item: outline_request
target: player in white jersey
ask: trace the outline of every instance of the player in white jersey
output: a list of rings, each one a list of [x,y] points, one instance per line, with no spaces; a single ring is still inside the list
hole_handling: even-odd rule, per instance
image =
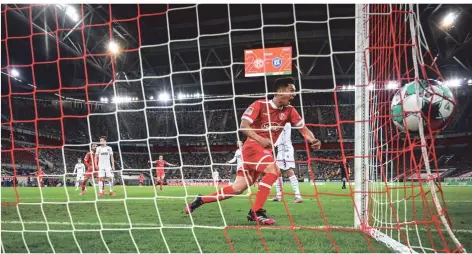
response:
[[[243,142],[239,141],[237,143],[238,148],[235,152],[234,156],[231,160],[226,162],[226,163],[231,164],[237,161],[237,169],[241,168],[243,164],[242,163],[242,158],[241,151],[242,143]]]
[[[213,180],[215,181],[219,181],[219,172],[215,170],[212,174]]]
[[[74,174],[76,174],[76,181],[75,183],[76,191],[79,190],[79,185],[81,185],[84,180],[85,170],[85,166],[82,162],[81,158],[78,158],[78,161],[76,165],[75,163]]]
[[[303,201],[300,193],[298,180],[294,172],[295,165],[294,150],[291,140],[291,124],[287,123],[284,127],[283,131],[274,145],[277,147],[277,164],[280,169],[282,174],[279,178],[275,183],[277,191],[277,194],[273,201],[281,201],[282,195],[282,189],[283,177],[288,177],[292,186],[293,190],[295,194],[295,198],[291,203],[300,203]]]
[[[113,191],[113,184],[114,176],[113,172],[115,168],[114,160],[112,148],[106,144],[106,137],[102,136],[104,137],[100,137],[100,146],[96,150],[96,159],[95,157],[96,168],[98,168],[99,186],[99,192],[98,196],[106,195],[104,188],[104,180],[109,178],[110,194],[111,196],[115,196],[115,193]]]

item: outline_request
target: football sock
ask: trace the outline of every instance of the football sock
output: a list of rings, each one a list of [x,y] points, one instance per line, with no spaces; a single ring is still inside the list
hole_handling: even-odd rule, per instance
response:
[[[280,177],[276,180],[275,184],[277,192],[277,193],[276,197],[280,198],[282,197],[282,193],[281,189],[282,189],[283,178],[281,177]]]
[[[161,179],[160,184],[160,188],[162,191],[163,183],[163,179]]]
[[[203,202],[204,203],[208,203],[215,202],[218,200],[223,200],[228,199],[233,197],[233,187],[231,186],[227,186],[223,188],[222,188],[218,191],[207,196],[201,198]]]
[[[110,193],[111,192],[113,192],[113,178],[111,178],[109,182]]]
[[[82,189],[80,190],[84,191],[86,186],[87,180],[89,179],[87,179],[83,181],[82,184]]]
[[[257,211],[263,207],[266,201],[271,189],[271,187],[278,178],[278,175],[271,173],[267,173],[263,178],[259,184],[258,191],[257,190],[255,201],[253,205],[253,211]]]
[[[104,184],[102,180],[99,180],[99,191],[101,194],[104,190],[104,186],[103,188]]]
[[[346,188],[346,181],[343,180],[343,188]]]
[[[75,184],[76,189],[78,189],[79,185],[79,181],[76,181]]]
[[[296,199],[297,198],[301,199],[301,197],[299,187],[299,183],[297,178],[294,174],[293,176],[289,177],[289,179],[291,183]]]

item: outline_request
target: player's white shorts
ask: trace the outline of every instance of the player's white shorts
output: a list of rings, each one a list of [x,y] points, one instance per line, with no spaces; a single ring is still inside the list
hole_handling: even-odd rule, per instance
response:
[[[111,172],[111,168],[108,168],[104,169],[99,169],[98,173],[98,177],[113,177],[113,173]]]
[[[284,151],[279,151],[277,154],[277,166],[282,170],[295,169],[295,162],[294,153],[293,149],[289,149]]]
[[[84,179],[85,175],[83,174],[79,175],[77,175],[76,180],[77,181],[84,181]]]

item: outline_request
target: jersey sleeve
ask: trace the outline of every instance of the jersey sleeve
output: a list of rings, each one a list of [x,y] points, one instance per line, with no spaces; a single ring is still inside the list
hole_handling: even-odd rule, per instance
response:
[[[113,155],[113,151],[111,147],[108,147],[108,152],[109,150],[110,155]]]
[[[244,119],[248,121],[252,124],[257,118],[259,114],[260,110],[260,104],[262,104],[258,101],[252,103],[246,110],[241,118],[242,120]]]
[[[293,107],[291,107],[290,120],[291,125],[295,127],[300,127],[304,125],[304,121],[301,117],[297,110]]]

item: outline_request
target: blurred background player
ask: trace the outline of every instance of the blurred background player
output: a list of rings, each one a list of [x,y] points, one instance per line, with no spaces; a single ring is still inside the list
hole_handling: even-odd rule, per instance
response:
[[[142,172],[139,177],[139,186],[142,187],[143,185],[144,179],[144,175]]]
[[[231,164],[235,162],[237,162],[237,169],[241,168],[242,166],[241,152],[241,148],[243,143],[241,141],[237,141],[237,145],[238,149],[235,152],[234,156],[231,160],[226,162],[226,163]]]
[[[277,194],[273,201],[281,201],[282,197],[283,177],[288,177],[292,186],[293,190],[295,194],[295,198],[291,203],[300,203],[303,201],[300,194],[298,178],[296,177],[294,172],[295,164],[294,149],[291,140],[291,127],[290,123],[286,123],[280,136],[275,145],[277,148],[277,164],[283,175],[275,182]]]
[[[212,174],[212,175],[214,182],[219,182],[220,178],[219,173],[218,171],[214,170]]]
[[[76,183],[75,181],[76,192],[79,188],[79,184],[83,184],[82,183],[84,180],[85,169],[85,165],[82,162],[81,158],[78,158],[78,162],[75,164],[74,173],[75,175],[76,173]]]
[[[342,187],[342,189],[346,189],[346,180],[350,175],[351,173],[349,165],[347,162],[342,162],[339,164],[339,168],[337,174],[341,176],[343,184]],[[347,169],[346,171],[345,165],[346,164]]]
[[[42,169],[40,168],[38,168],[37,173],[38,185],[39,187],[43,186],[43,175],[44,173]]]
[[[278,178],[280,174],[279,170],[276,165],[273,155],[272,146],[280,134],[284,125],[288,122],[297,127],[301,127],[299,132],[310,142],[313,149],[319,149],[321,144],[314,136],[312,132],[304,125],[304,121],[296,110],[290,103],[295,96],[295,81],[291,78],[280,78],[275,81],[275,95],[272,100],[262,99],[255,102],[249,106],[243,114],[240,129],[248,137],[241,150],[242,152],[243,167],[239,168],[233,185],[225,187],[214,193],[203,197],[197,196],[194,201],[188,204],[185,209],[185,213],[190,213],[205,203],[209,203],[230,198],[243,192],[258,179],[261,174],[265,174],[258,185],[258,189],[255,200],[246,218],[250,221],[255,221],[259,224],[271,225],[275,223],[274,219],[267,216],[266,212],[263,208],[270,192],[272,186]]]
[[[93,175],[97,176],[96,171],[95,164],[94,159],[95,161],[95,156],[97,145],[98,144],[92,143],[91,147],[91,151],[86,154],[84,161],[84,163],[87,168],[84,181],[82,182],[82,186],[81,193],[78,195],[82,195],[85,193],[86,189],[86,185],[88,181],[88,179],[93,178]]]
[[[160,184],[160,190],[164,189],[163,188],[163,184],[165,177],[165,172],[164,167],[165,165],[172,166],[176,166],[178,165],[169,163],[163,159],[163,158],[162,154],[156,162],[156,178],[155,189],[157,186],[157,184]]]
[[[105,185],[104,182],[107,178],[109,181],[110,195],[115,197],[115,193],[113,191],[113,186],[114,174],[111,170],[115,171],[115,167],[113,153],[112,148],[106,144],[106,137],[102,136],[100,139],[100,146],[96,150],[95,160],[96,168],[98,168],[99,186],[99,192],[98,196],[107,195],[104,189]]]

